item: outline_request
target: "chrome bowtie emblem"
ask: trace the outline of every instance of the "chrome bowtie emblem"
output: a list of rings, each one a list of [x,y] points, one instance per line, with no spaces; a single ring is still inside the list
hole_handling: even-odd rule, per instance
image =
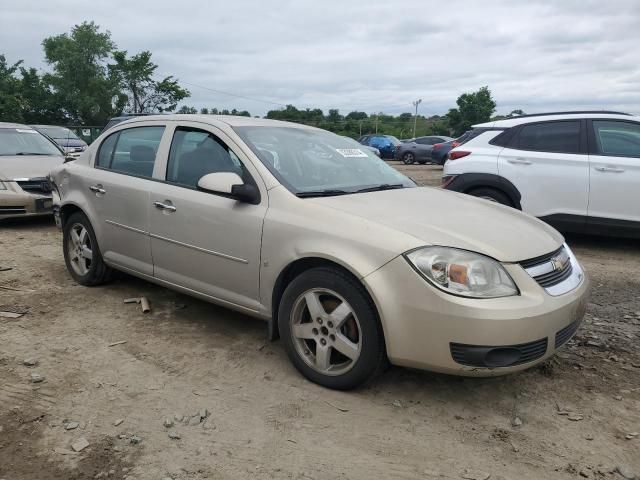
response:
[[[554,271],[559,271],[564,270],[569,260],[567,256],[556,256],[558,257],[553,257],[551,258],[551,262]]]

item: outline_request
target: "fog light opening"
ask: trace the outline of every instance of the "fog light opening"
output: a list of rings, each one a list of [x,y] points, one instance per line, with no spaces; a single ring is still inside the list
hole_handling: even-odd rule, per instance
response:
[[[484,358],[484,362],[487,367],[506,367],[514,364],[518,362],[522,355],[521,350],[514,348],[494,348],[487,352]]]

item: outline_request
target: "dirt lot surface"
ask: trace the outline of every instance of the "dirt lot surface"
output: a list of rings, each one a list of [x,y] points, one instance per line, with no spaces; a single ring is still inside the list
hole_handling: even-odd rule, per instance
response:
[[[640,473],[640,305],[640,245],[633,241],[574,237],[567,238],[592,278],[593,290],[585,321],[576,338],[557,356],[541,366],[512,376],[489,379],[468,379],[393,368],[367,389],[344,393],[325,390],[304,380],[289,363],[279,342],[267,343],[264,323],[127,276],[99,288],[78,287],[66,272],[61,250],[61,235],[49,220],[14,221],[0,226],[0,267],[12,267],[0,273],[0,310],[27,311],[21,318],[0,318],[0,479],[227,479],[246,478],[269,479],[433,479],[507,479],[632,478]],[[399,167],[421,183],[438,184],[440,171],[437,166]],[[138,305],[123,304],[124,297],[148,296],[154,310],[145,316]],[[72,450],[80,438],[90,444],[78,453]]]

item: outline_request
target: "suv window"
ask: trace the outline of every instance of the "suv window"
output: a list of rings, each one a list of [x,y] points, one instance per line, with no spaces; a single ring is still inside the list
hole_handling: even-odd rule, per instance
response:
[[[244,170],[242,164],[236,155],[218,138],[210,132],[189,128],[179,127],[175,131],[171,146],[167,168],[166,181],[195,189],[200,178],[207,174],[217,172],[233,172],[244,178]]]
[[[539,123],[524,125],[520,130],[516,145],[518,149],[548,152],[564,153],[575,154],[580,153],[580,120],[574,121],[556,121]]]
[[[640,124],[631,122],[619,121],[594,120],[593,123],[598,153],[604,155],[634,157],[640,157]]]
[[[106,138],[101,145],[97,157],[96,166],[121,173],[150,178],[152,174],[157,151],[165,128],[164,126],[149,126],[147,127],[135,127],[117,132]]]

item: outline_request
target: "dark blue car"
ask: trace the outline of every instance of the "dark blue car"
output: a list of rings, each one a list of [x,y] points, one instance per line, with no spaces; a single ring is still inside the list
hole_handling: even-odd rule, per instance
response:
[[[401,142],[396,137],[389,135],[370,134],[362,136],[358,140],[361,144],[379,149],[381,158],[388,159],[394,159],[396,151]]]

